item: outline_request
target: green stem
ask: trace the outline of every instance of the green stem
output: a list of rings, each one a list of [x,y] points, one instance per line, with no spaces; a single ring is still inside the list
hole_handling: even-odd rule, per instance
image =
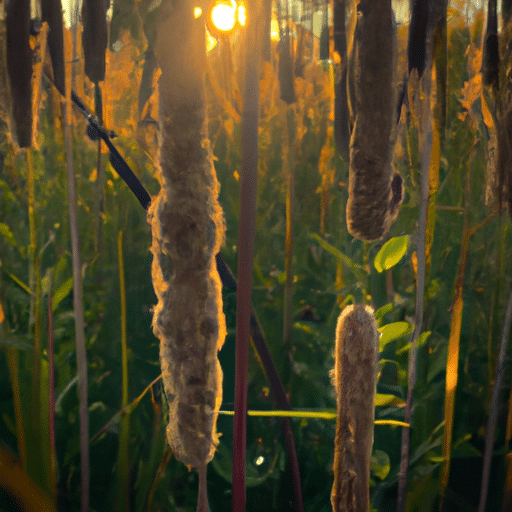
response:
[[[128,489],[129,477],[129,459],[128,454],[130,421],[129,410],[121,415],[120,424],[120,432],[118,462],[118,484],[116,504],[116,510],[123,511],[129,511]],[[126,319],[126,298],[122,239],[123,233],[119,230],[118,237],[118,258],[120,289],[121,319],[122,372],[122,409],[128,405],[128,355],[127,342]]]
[[[79,405],[80,439],[81,485],[81,512],[89,512],[89,463],[88,434],[89,426],[88,410],[87,365],[86,346],[85,342],[81,268],[78,225],[77,202],[75,186],[75,174],[74,169],[71,124],[71,111],[70,88],[63,106],[64,133],[66,153],[67,183],[69,210],[70,231],[72,251],[73,285],[73,299],[75,323],[75,335],[77,366],[79,382]]]
[[[6,357],[13,395],[13,400],[16,429],[18,454],[21,460],[23,469],[26,473],[27,469],[25,434],[23,424],[19,376],[18,353],[16,348],[12,347],[5,347]]]
[[[286,222],[285,245],[285,274],[284,297],[283,320],[283,342],[286,346],[291,341],[292,323],[293,274],[292,262],[293,254],[293,219],[294,193],[294,145],[295,141],[294,118],[294,103],[287,108],[286,117],[285,137],[284,144],[287,148],[284,165],[286,177]]]
[[[55,371],[54,348],[53,323],[52,298],[51,294],[48,298],[47,310],[48,322],[48,363],[49,383],[48,390],[49,420],[50,474],[50,490],[52,498],[56,499],[57,472],[56,469],[56,453],[55,430]]]

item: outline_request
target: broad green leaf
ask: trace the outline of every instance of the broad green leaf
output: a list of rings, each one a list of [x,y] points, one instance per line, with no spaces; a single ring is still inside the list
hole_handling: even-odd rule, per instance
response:
[[[379,348],[381,352],[388,343],[401,338],[412,332],[413,326],[407,322],[400,321],[402,322],[396,322],[382,326],[379,330],[381,334],[379,341]]]
[[[6,240],[10,245],[14,247],[17,246],[17,242],[15,237],[14,235],[7,224],[0,222],[0,233]]]
[[[375,317],[378,323],[380,323],[386,314],[390,313],[393,309],[393,303],[389,303],[385,305],[376,310],[375,315]]]
[[[68,295],[71,290],[73,286],[73,277],[69,277],[63,284],[62,283],[56,291],[53,297],[52,305],[52,309],[54,312],[59,303]]]
[[[408,235],[401,236],[392,238],[383,245],[377,254],[374,260],[374,266],[379,273],[389,269],[396,265],[403,257],[406,254],[408,246]]]
[[[376,477],[380,480],[384,480],[388,475],[390,471],[390,460],[389,455],[385,452],[381,450],[375,450],[371,456],[371,469]]]
[[[416,343],[416,348],[417,348],[423,345],[431,334],[431,331],[426,331],[422,333],[421,333]],[[396,355],[400,355],[405,352],[409,351],[411,347],[411,343],[407,343],[407,344],[396,352]]]

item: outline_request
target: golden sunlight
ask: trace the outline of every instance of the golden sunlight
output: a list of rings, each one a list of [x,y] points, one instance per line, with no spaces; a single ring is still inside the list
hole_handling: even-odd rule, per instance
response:
[[[210,17],[211,21],[217,30],[223,33],[227,33],[233,30],[236,24],[236,4],[233,0],[232,2],[228,2],[216,3],[212,8],[210,12]]]

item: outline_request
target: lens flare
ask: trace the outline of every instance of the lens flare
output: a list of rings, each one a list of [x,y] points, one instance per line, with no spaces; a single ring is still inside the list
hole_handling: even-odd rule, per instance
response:
[[[218,3],[211,8],[210,17],[212,22],[216,29],[222,32],[226,33],[231,31],[234,29],[236,22],[236,5],[233,1],[228,3]]]
[[[238,22],[242,27],[245,26],[247,20],[247,16],[246,9],[244,5],[239,5],[238,8]]]

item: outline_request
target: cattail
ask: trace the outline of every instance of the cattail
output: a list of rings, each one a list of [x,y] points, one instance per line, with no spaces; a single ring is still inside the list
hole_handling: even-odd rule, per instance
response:
[[[108,30],[106,12],[109,4],[103,0],[84,0],[82,6],[82,22],[83,26],[82,41],[84,56],[85,73],[90,80],[96,84],[105,79],[105,54],[108,43]]]
[[[369,512],[369,494],[370,460],[373,442],[374,408],[378,355],[378,331],[373,309],[367,305],[346,306],[338,318],[336,333],[335,356],[335,365],[331,374],[337,395],[337,413],[334,462],[334,481],[331,496],[333,512]]]
[[[5,8],[6,40],[6,49],[7,69],[9,78],[12,104],[12,118],[14,125],[13,135],[15,135],[17,143],[22,148],[30,147],[32,142],[32,87],[33,55],[30,46],[30,0],[12,0],[7,3]]]
[[[158,302],[154,312],[153,329],[160,342],[160,356],[164,387],[169,407],[169,422],[167,428],[167,439],[177,459],[205,474],[204,467],[213,456],[217,442],[216,421],[222,398],[222,373],[217,355],[226,335],[225,319],[222,311],[221,284],[215,261],[224,234],[224,219],[217,199],[219,188],[207,135],[205,92],[206,51],[204,21],[193,19],[193,2],[174,2],[163,0],[160,7],[160,19],[155,53],[162,72],[159,82],[160,112],[160,193],[152,201],[149,212],[153,238],[151,250],[153,254],[152,279]]]
[[[395,134],[396,114],[395,57],[396,51],[395,24],[390,0],[359,0],[351,67],[352,76],[348,83],[353,89],[349,95],[353,124],[350,144],[349,197],[346,210],[348,230],[353,236],[365,241],[375,240],[384,236],[397,216],[402,199],[402,178],[393,171],[392,163]]]

